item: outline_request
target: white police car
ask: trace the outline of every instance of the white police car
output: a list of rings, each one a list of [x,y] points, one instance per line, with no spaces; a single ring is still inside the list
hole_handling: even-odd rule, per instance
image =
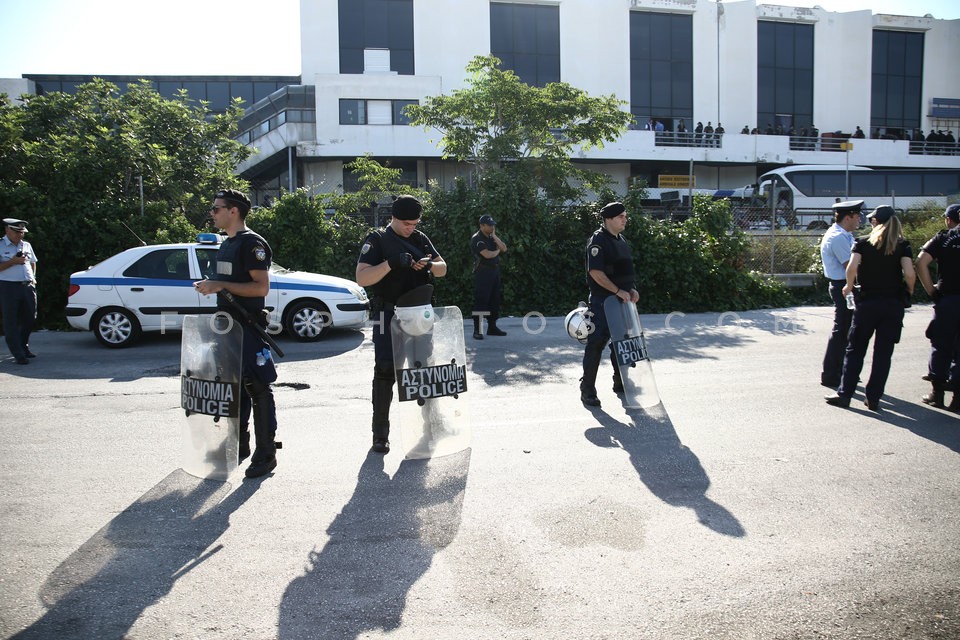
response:
[[[93,331],[100,343],[111,348],[125,347],[134,343],[144,331],[181,330],[184,315],[214,313],[216,309],[216,296],[202,296],[194,289],[193,282],[216,275],[217,254],[221,237],[215,233],[199,234],[197,243],[164,244],[131,248],[111,257],[88,269],[71,274],[66,312],[69,324],[76,329]],[[367,293],[355,282],[342,278],[305,272],[290,271],[273,263],[270,273],[270,289],[266,301],[273,325],[284,329],[298,341],[315,341],[321,339],[329,328],[361,327],[368,319]]]

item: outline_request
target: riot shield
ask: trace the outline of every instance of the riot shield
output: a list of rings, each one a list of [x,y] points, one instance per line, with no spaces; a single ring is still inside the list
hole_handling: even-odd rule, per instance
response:
[[[647,408],[655,406],[661,402],[657,388],[638,313],[635,304],[622,302],[617,296],[609,296],[604,302],[604,311],[611,337],[611,345],[621,376],[624,388],[624,405],[629,408]]]
[[[398,386],[396,395],[398,407],[394,413],[398,419],[401,445],[407,459],[431,458],[452,454],[470,447],[471,433],[469,410],[466,395],[467,388],[465,351],[462,315],[458,307],[430,308],[432,318],[409,322],[395,316],[391,323],[394,364]]]
[[[201,478],[226,479],[238,466],[238,440],[241,381],[242,327],[226,314],[218,313],[211,316],[184,316],[181,352],[181,407],[185,410],[186,418],[182,441],[182,467],[187,473]]]

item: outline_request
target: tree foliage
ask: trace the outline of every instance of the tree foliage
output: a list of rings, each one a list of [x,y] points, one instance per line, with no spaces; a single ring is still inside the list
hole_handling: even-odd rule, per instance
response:
[[[500,60],[492,56],[477,56],[465,67],[468,73],[467,86],[445,95],[429,97],[424,104],[406,107],[414,125],[439,130],[443,135],[440,143],[447,157],[452,156],[460,160],[478,163],[482,168],[497,167],[501,162],[530,158],[539,158],[548,163],[566,162],[575,148],[599,147],[618,138],[632,120],[632,116],[620,108],[626,103],[612,95],[596,98],[566,83],[550,83],[541,88],[524,84],[512,71],[499,69]]]
[[[429,208],[431,199],[427,193],[404,184],[400,181],[402,170],[385,167],[368,157],[361,157],[346,165],[346,169],[358,177],[359,191],[347,193],[341,191],[311,195],[305,189],[283,194],[271,208],[257,210],[248,217],[248,224],[267,238],[279,264],[292,269],[317,272],[353,279],[359,250],[363,240],[370,231],[370,227],[359,214],[369,209],[373,203],[388,202],[391,197],[402,194],[414,195]]]
[[[243,109],[234,104],[225,114],[211,115],[205,103],[191,101],[184,91],[171,100],[164,99],[145,81],[130,85],[123,94],[111,83],[98,79],[80,86],[74,95],[57,92],[41,96],[23,96],[21,106],[0,95],[0,205],[5,215],[29,220],[31,241],[41,261],[37,272],[41,324],[52,326],[62,323],[69,275],[137,243],[130,230],[149,243],[181,241],[192,238],[206,219],[206,210],[216,189],[226,186],[245,187],[232,173],[237,163],[249,155],[249,149],[231,138]]]

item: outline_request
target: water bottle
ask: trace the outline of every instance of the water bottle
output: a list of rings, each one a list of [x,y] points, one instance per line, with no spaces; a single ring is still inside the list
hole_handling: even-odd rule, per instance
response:
[[[846,301],[846,305],[848,309],[855,309],[855,301],[853,292],[852,291],[845,296]]]

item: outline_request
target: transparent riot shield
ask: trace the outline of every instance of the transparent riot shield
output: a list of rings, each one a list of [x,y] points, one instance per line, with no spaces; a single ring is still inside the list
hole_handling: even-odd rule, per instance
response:
[[[661,402],[647,348],[643,331],[635,304],[622,302],[617,296],[609,296],[604,302],[604,311],[611,337],[611,344],[624,386],[624,405],[629,408],[650,408]]]
[[[212,316],[184,316],[181,352],[181,406],[187,415],[182,440],[182,467],[187,473],[201,478],[226,479],[238,466],[238,442],[242,343],[243,333],[242,327],[226,314],[218,313]]]
[[[406,321],[395,315],[391,323],[394,364],[398,386],[396,397],[398,406],[394,414],[398,419],[401,445],[407,459],[431,458],[452,454],[470,447],[471,435],[469,408],[466,396],[467,386],[462,314],[457,307],[430,308],[433,317]]]

